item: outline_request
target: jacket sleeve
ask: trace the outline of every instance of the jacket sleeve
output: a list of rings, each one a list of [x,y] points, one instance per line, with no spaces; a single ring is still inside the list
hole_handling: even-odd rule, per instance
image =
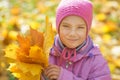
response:
[[[95,57],[96,61],[95,59],[93,63],[92,70],[90,72],[88,79],[89,80],[112,80],[111,77],[109,68],[107,64],[107,61],[102,57],[104,56],[99,56]]]
[[[83,79],[74,75],[73,73],[61,67],[61,70],[60,75],[58,79],[59,80],[86,80],[84,79]]]
[[[97,77],[89,79],[87,80],[113,80],[111,79],[109,74],[105,74],[107,75],[104,75]]]
[[[86,79],[83,79],[83,78],[79,76],[79,77],[75,75],[71,72],[63,68],[61,68],[61,72],[58,80],[112,80],[111,77],[109,68],[107,64],[107,61],[103,58],[104,57],[100,55],[93,58],[94,59],[92,63],[91,69],[88,76],[86,76]]]

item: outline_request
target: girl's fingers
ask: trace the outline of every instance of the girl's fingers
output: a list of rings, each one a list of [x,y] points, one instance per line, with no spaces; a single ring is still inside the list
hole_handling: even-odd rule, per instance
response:
[[[52,72],[50,73],[46,76],[50,79],[57,79],[58,78],[58,74],[56,72]]]
[[[56,72],[56,73],[60,71],[56,71],[58,70],[53,68],[45,71],[46,76],[49,74],[53,73],[51,72]]]
[[[60,67],[52,65],[49,65],[51,66],[47,66],[49,67],[45,69],[45,74],[47,74],[54,71],[56,72],[60,72]]]
[[[50,76],[49,79],[52,80],[57,80],[59,78],[57,76],[53,75],[54,76]]]
[[[60,68],[58,66],[54,65],[47,65],[49,66],[45,69],[57,68]]]
[[[55,65],[50,65],[44,70],[46,71],[44,71],[46,76],[51,80],[55,80],[54,79],[56,80],[59,76],[60,72],[60,67],[59,67]]]

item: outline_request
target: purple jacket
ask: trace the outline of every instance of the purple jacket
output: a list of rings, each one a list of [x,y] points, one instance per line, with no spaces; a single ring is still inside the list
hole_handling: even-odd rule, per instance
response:
[[[102,55],[98,47],[94,45],[93,44],[91,39],[89,37],[86,42],[82,46],[81,48],[76,51],[76,55],[75,59],[74,59],[70,61],[71,60],[66,60],[63,58],[61,58],[61,53],[63,52],[59,52],[63,50],[61,46],[61,45],[60,41],[55,39],[55,44],[54,44],[57,48],[57,52],[56,49],[54,47],[51,49],[50,58],[50,63],[53,64],[60,66],[61,66],[61,70],[60,75],[58,80],[112,80],[111,78],[110,71],[108,67],[107,62]],[[57,54],[59,53],[59,55],[55,55]],[[84,48],[84,49],[82,48],[83,46]]]

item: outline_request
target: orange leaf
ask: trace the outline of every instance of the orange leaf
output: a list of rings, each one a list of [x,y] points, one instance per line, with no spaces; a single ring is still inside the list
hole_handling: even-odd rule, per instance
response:
[[[31,43],[32,45],[36,45],[40,47],[43,47],[44,38],[43,33],[39,32],[38,32],[35,30],[31,28],[30,30],[31,36]]]
[[[29,55],[30,42],[30,38],[29,37],[25,37],[18,35],[17,37],[18,41],[21,51],[22,51],[27,55]],[[19,52],[19,51],[18,50],[18,52]]]
[[[33,59],[28,56],[20,54],[17,54],[17,60],[22,61],[20,62],[29,63],[31,64],[36,63],[32,61],[32,60]]]
[[[27,56],[19,54],[17,54],[17,56],[18,60],[25,63],[34,64],[39,64],[44,67],[46,67],[48,63],[48,61],[46,57],[44,56],[46,55],[42,55],[38,60],[38,58],[34,58]]]

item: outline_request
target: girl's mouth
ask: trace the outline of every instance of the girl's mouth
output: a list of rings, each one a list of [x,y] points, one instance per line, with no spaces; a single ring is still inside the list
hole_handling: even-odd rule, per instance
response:
[[[68,40],[74,42],[72,41],[77,41],[77,39],[68,39]]]

